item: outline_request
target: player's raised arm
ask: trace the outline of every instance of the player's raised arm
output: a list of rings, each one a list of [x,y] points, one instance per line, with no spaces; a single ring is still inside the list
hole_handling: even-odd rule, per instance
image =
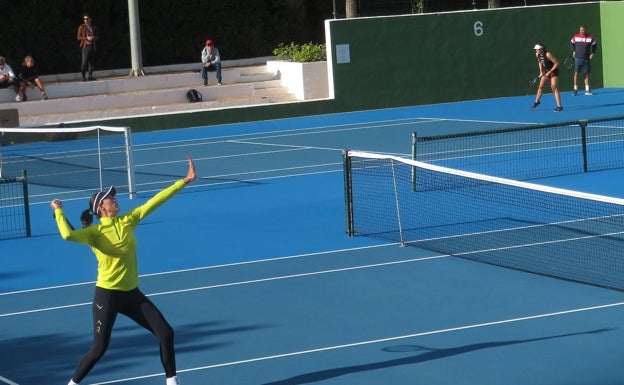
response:
[[[192,159],[189,155],[188,159],[188,163],[189,167],[187,174],[187,176],[183,179],[186,184],[190,183],[196,179],[196,173],[194,164]]]

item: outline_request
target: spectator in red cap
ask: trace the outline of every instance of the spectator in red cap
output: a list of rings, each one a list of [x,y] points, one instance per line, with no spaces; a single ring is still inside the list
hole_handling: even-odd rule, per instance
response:
[[[203,85],[206,86],[208,85],[208,72],[216,72],[216,77],[218,85],[221,86],[222,84],[221,65],[221,61],[219,51],[214,45],[213,40],[207,39],[205,45],[202,51],[201,60],[203,64],[201,74],[203,81]]]

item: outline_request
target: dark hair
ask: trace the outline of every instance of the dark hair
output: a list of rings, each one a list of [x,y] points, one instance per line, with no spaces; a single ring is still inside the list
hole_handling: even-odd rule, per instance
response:
[[[90,226],[93,222],[93,216],[91,213],[90,209],[85,209],[81,214],[80,219],[83,224],[83,226]]]

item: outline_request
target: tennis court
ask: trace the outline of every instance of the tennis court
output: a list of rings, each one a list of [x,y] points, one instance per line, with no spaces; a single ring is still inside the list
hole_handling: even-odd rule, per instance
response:
[[[428,135],[495,129],[518,125],[621,115],[624,89],[603,89],[590,98],[563,94],[564,112],[555,114],[551,108],[529,110],[532,96],[385,110],[136,134],[132,136],[138,198],[118,197],[122,211],[132,208],[186,173],[186,156],[193,156],[200,178],[145,220],[137,231],[142,290],[156,303],[176,330],[177,369],[182,384],[443,384],[619,384],[624,374],[621,364],[624,306],[624,292],[508,269],[370,237],[346,237],[343,149],[379,152],[410,158],[412,131]],[[91,304],[96,269],[95,258],[87,247],[65,242],[59,236],[48,204],[60,191],[33,186],[31,199],[32,237],[0,241],[3,264],[0,283],[0,332],[3,354],[0,363],[0,382],[13,384],[67,383],[80,357],[91,345]],[[83,383],[88,384],[132,384],[165,383],[155,338],[123,317],[118,318],[109,350]],[[541,184],[622,198],[623,168],[539,179]],[[71,198],[64,201],[69,218],[77,222],[88,198]],[[547,105],[552,95],[545,95],[542,106]],[[622,259],[617,255],[604,255],[611,260]],[[562,252],[554,246],[548,253]]]

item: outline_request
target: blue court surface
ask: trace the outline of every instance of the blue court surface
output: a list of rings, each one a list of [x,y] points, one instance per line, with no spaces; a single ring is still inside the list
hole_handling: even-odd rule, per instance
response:
[[[157,191],[186,174],[186,156],[194,157],[199,178],[146,219],[137,230],[142,290],[155,302],[176,331],[178,375],[183,385],[414,384],[438,385],[515,384],[615,385],[624,383],[624,292],[546,277],[361,237],[349,238],[345,233],[342,149],[410,155],[412,130],[424,135],[493,129],[517,125],[624,115],[624,89],[599,89],[593,97],[562,94],[564,111],[556,114],[552,94],[544,95],[540,109],[530,110],[533,96],[445,104],[134,134],[133,140],[139,195],[135,200],[118,196],[122,212],[144,202]],[[97,263],[89,248],[60,239],[48,203],[59,194],[32,185],[31,210],[33,237],[0,242],[0,303],[0,382],[12,385],[66,384],[91,342],[91,304]],[[155,338],[122,316],[118,317],[110,348],[83,383],[140,385],[165,383]],[[624,198],[621,169],[549,178],[545,183],[576,190]],[[64,199],[66,213],[75,222],[88,204],[88,198]],[[142,183],[141,174],[161,175],[159,182]]]

